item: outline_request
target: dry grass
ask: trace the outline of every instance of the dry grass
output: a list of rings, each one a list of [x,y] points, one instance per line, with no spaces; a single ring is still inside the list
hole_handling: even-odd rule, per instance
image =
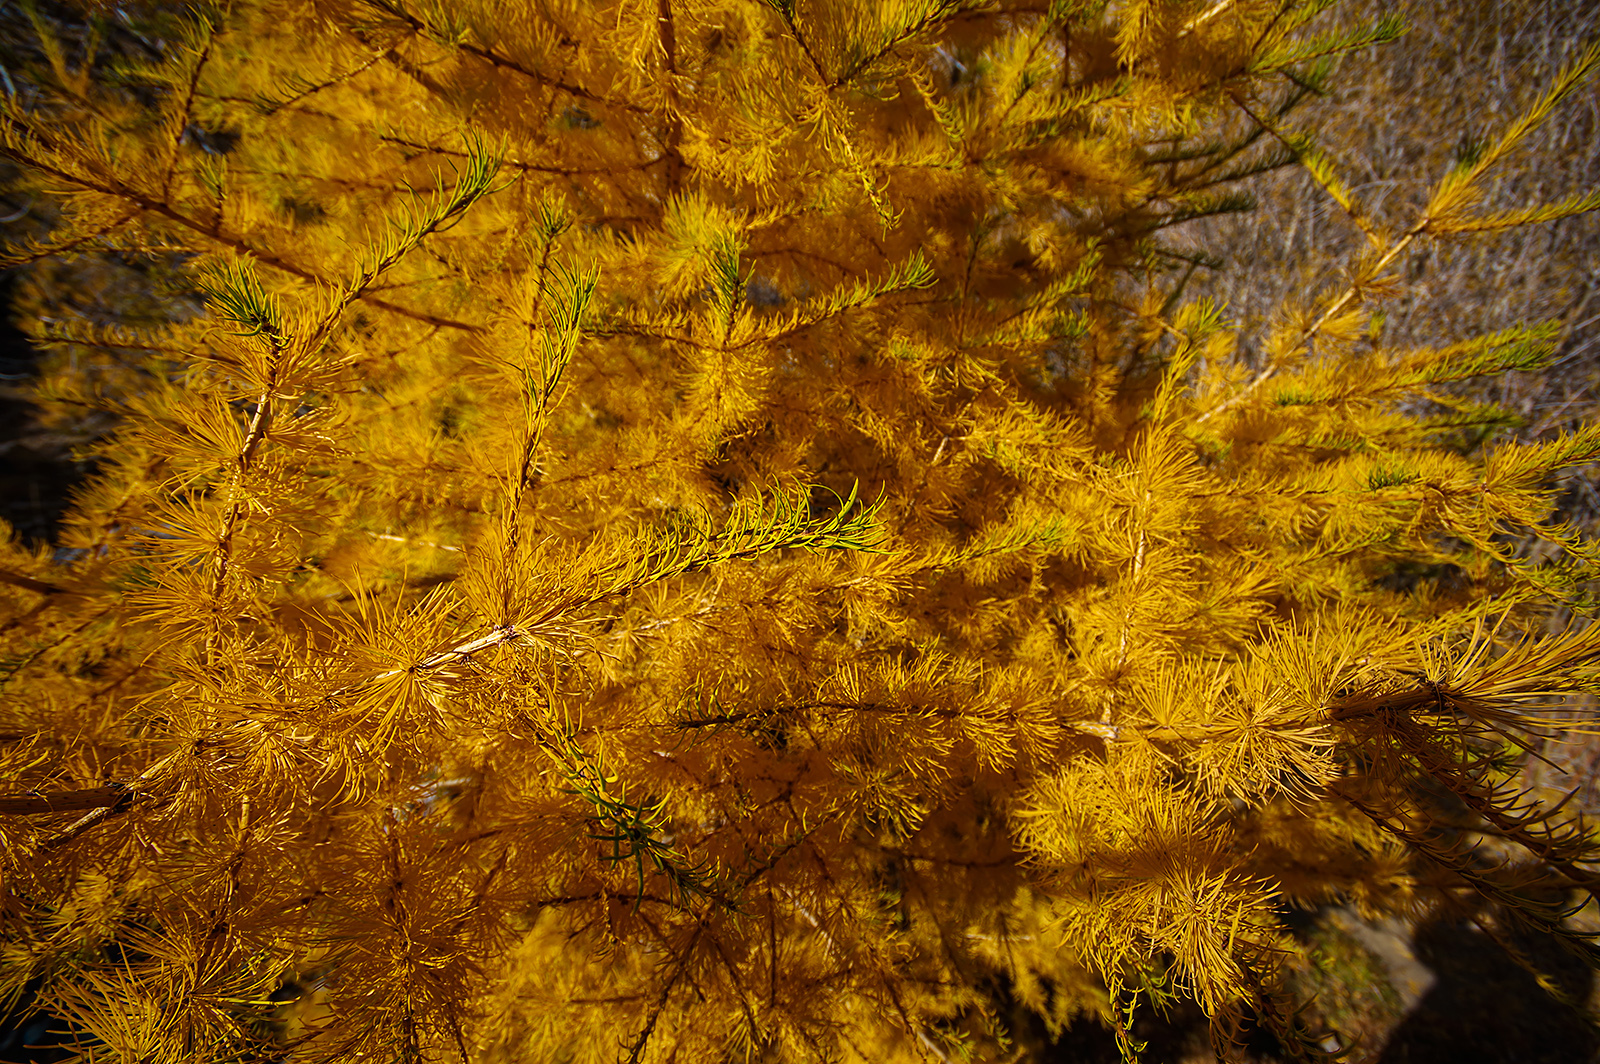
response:
[[[1430,187],[1468,143],[1497,131],[1530,103],[1600,25],[1592,0],[1415,0],[1402,8],[1412,29],[1400,41],[1347,57],[1334,79],[1336,92],[1297,111],[1299,128],[1313,130],[1338,163],[1343,177],[1383,226],[1398,230],[1413,221]],[[1481,395],[1522,416],[1526,436],[1546,436],[1594,412],[1600,344],[1600,214],[1453,244],[1419,244],[1408,254],[1405,291],[1385,307],[1384,341],[1404,346],[1447,342],[1521,321],[1560,320],[1567,328],[1557,362],[1548,373],[1515,375],[1479,386]],[[1290,168],[1264,176],[1252,188],[1260,203],[1255,213],[1215,218],[1191,228],[1186,236],[1226,264],[1190,288],[1225,301],[1249,337],[1260,337],[1278,309],[1343,283],[1342,269],[1360,249],[1363,238],[1338,206],[1303,173]],[[1489,186],[1490,208],[1561,200],[1575,191],[1600,187],[1600,83],[1591,83],[1528,140],[1520,157],[1496,172]],[[1353,0],[1338,10],[1340,21],[1368,21],[1395,8],[1378,0]],[[1574,510],[1586,518],[1600,515],[1600,499],[1587,481],[1575,487]]]

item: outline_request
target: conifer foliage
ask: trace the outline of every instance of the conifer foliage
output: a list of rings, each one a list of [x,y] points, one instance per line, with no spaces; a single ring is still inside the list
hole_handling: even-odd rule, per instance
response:
[[[1600,889],[1597,844],[1584,825],[1517,792],[1510,769],[1534,738],[1576,726],[1566,705],[1596,680],[1600,628],[1539,637],[1550,605],[1584,608],[1597,549],[1552,514],[1556,475],[1600,458],[1600,424],[1541,444],[1480,443],[1498,413],[1457,399],[1454,382],[1542,364],[1557,334],[1535,322],[1436,349],[1393,349],[1376,313],[1424,244],[1600,207],[1596,194],[1484,213],[1483,184],[1600,62],[1583,48],[1526,115],[1464,136],[1461,157],[1407,229],[1380,229],[1294,112],[1345,52],[1395,37],[1398,22],[1338,28],[1324,0],[765,0],[238,0],[186,12],[86,8],[71,39],[35,12],[38,60],[3,100],[3,150],[52,223],[6,253],[29,268],[29,330],[54,352],[39,400],[62,420],[94,410],[115,421],[55,545],[9,544],[0,567],[0,995],[66,1023],[88,1061],[942,1060],[1005,1055],[1019,1009],[1056,1031],[1088,1017],[1119,1032],[1139,1001],[1192,997],[1211,1015],[1222,1052],[1252,1023],[1298,1054],[1333,1044],[1299,1026],[1287,913],[1333,901],[1404,913],[1472,894],[1596,953],[1562,918]],[[1198,258],[1168,238],[1184,221],[1247,208],[1251,174],[1303,165],[1368,244],[1364,256],[1289,307],[1246,359],[1224,308],[1183,296]],[[144,264],[162,310],[99,322],[74,314],[48,278],[95,257]]]

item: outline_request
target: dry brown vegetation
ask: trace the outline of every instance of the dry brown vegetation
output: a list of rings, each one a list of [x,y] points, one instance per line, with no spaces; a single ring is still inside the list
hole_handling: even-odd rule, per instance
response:
[[[1527,106],[1600,27],[1595,6],[1586,0],[1419,0],[1399,6],[1410,29],[1400,40],[1348,56],[1333,79],[1334,94],[1304,105],[1295,126],[1312,131],[1334,158],[1348,186],[1371,208],[1378,223],[1400,230],[1416,216],[1434,180],[1468,147]],[[1600,345],[1600,219],[1586,214],[1545,226],[1521,228],[1450,245],[1422,244],[1411,250],[1406,290],[1389,305],[1381,340],[1400,344],[1444,342],[1479,334],[1519,321],[1560,320],[1566,328],[1559,359],[1546,374],[1509,374],[1478,386],[1483,397],[1520,414],[1524,436],[1546,437],[1593,411]],[[1361,233],[1305,172],[1289,167],[1259,177],[1249,188],[1258,200],[1254,212],[1204,220],[1186,230],[1191,246],[1219,257],[1221,268],[1196,275],[1194,289],[1224,300],[1237,318],[1257,331],[1280,307],[1342,282],[1339,270],[1361,246]],[[1515,162],[1489,181],[1487,207],[1505,210],[1600,186],[1600,88],[1590,85],[1526,142]],[[1573,516],[1600,515],[1600,503],[1590,478],[1573,478]],[[1341,19],[1358,23],[1396,9],[1396,4],[1362,0],[1337,8]]]

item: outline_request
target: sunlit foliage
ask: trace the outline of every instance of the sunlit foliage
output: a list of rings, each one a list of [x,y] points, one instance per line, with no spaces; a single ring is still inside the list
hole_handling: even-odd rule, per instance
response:
[[[1582,48],[1534,106],[1463,151],[1419,213],[1397,228],[1376,220],[1294,112],[1345,52],[1394,38],[1399,21],[1324,30],[1322,0],[1020,4],[930,0],[679,0],[500,4],[479,0],[244,1],[165,22],[161,47],[104,61],[100,42],[138,29],[134,7],[91,11],[71,48],[39,17],[40,61],[4,103],[3,150],[59,217],[7,260],[45,264],[109,255],[160,264],[169,320],[85,321],[38,295],[26,326],[57,353],[39,400],[63,418],[94,408],[115,422],[54,546],[8,545],[0,575],[2,991],[70,1025],[86,1060],[941,1060],[1011,1053],[997,988],[1055,1030],[1102,1021],[1136,1054],[1126,1020],[1140,1000],[1192,996],[1213,1017],[1219,1050],[1257,1024],[1293,1053],[1326,1049],[1286,990],[1287,910],[1336,901],[1392,914],[1472,891],[1591,950],[1561,919],[1600,886],[1588,829],[1516,794],[1508,771],[1529,739],[1575,726],[1562,703],[1595,680],[1600,628],[1536,638],[1549,605],[1586,609],[1597,549],[1553,516],[1553,477],[1600,458],[1600,424],[1542,444],[1482,443],[1498,412],[1459,399],[1455,382],[1542,365],[1556,334],[1536,321],[1432,348],[1388,348],[1372,321],[1417,246],[1600,207],[1592,191],[1516,210],[1481,209],[1483,183],[1600,63]],[[1183,296],[1194,255],[1167,239],[1184,222],[1248,208],[1252,174],[1302,166],[1365,239],[1343,282],[1283,308],[1246,358],[1225,307]],[[1472,830],[1494,832],[1514,856],[1492,865],[1471,851]]]

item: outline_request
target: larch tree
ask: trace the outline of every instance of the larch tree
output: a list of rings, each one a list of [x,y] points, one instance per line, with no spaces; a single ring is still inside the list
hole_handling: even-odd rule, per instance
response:
[[[1567,919],[1600,891],[1600,847],[1586,826],[1518,792],[1513,769],[1532,738],[1575,728],[1600,664],[1600,627],[1545,634],[1551,605],[1586,609],[1597,550],[1555,515],[1559,475],[1600,458],[1600,423],[1544,443],[1495,442],[1502,412],[1458,399],[1453,383],[1543,364],[1558,334],[1537,321],[1432,348],[1386,345],[1380,310],[1421,246],[1600,208],[1595,192],[1507,211],[1480,209],[1485,183],[1600,63],[1582,46],[1531,110],[1493,129],[1451,131],[1464,145],[1421,212],[1398,228],[1378,223],[1296,115],[1346,52],[1394,38],[1399,22],[1320,30],[1328,0],[652,0],[236,0],[185,12],[87,6],[72,37],[31,7],[37,62],[7,76],[2,149],[50,224],[12,246],[26,328],[53,353],[37,401],[61,420],[94,410],[112,426],[54,544],[9,543],[0,559],[1,993],[64,1024],[84,1061],[939,1061],[1012,1055],[1011,1016],[1106,1023],[1130,1056],[1135,1003],[1191,997],[1211,1015],[1219,1054],[1259,1027],[1293,1055],[1328,1051],[1293,999],[1291,911],[1336,902],[1390,914],[1484,898],[1497,928],[1530,922],[1599,957]],[[1343,274],[1301,294],[1245,352],[1224,307],[1183,295],[1200,258],[1173,237],[1184,222],[1248,208],[1252,175],[1301,165],[1365,245]],[[108,257],[147,270],[144,301],[107,321],[75,314],[59,277]]]

